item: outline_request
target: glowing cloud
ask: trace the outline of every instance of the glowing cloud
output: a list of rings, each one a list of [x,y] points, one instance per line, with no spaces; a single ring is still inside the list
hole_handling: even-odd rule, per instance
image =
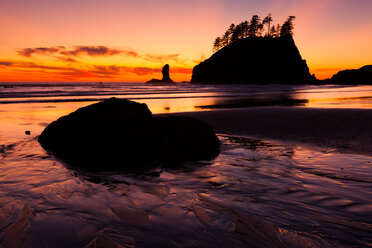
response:
[[[122,50],[115,49],[111,49],[107,47],[103,46],[76,46],[73,50],[69,50],[61,51],[60,53],[64,55],[71,56],[78,56],[82,54],[88,55],[91,56],[100,56],[115,55],[119,54],[123,52]]]
[[[17,51],[19,55],[26,57],[30,57],[35,54],[42,55],[53,55],[57,54],[69,56],[77,56],[81,55],[98,56],[117,55],[125,52],[126,56],[127,55],[137,56],[135,55],[137,54],[130,51],[125,51],[117,49],[111,49],[105,46],[76,46],[72,49],[67,49],[63,46],[58,46],[54,47],[47,47],[29,48],[25,48]]]
[[[42,69],[44,71],[40,71],[37,73],[49,73],[54,75],[65,76],[71,76],[68,79],[72,80],[78,78],[119,78],[125,75],[129,74],[141,76],[148,75],[161,72],[161,68],[141,67],[135,67],[123,66],[111,65],[107,66],[103,65],[88,65],[86,64],[81,68],[62,66],[53,66],[38,64],[31,62],[15,62],[1,61],[0,66],[7,67],[10,69],[16,69],[21,72],[28,72],[30,69],[34,71]],[[190,74],[192,70],[191,68],[176,67],[172,69],[172,73],[179,74]]]

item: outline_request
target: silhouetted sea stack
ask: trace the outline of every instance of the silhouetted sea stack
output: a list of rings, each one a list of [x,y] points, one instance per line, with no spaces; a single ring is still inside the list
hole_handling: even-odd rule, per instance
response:
[[[81,108],[53,122],[43,131],[38,140],[43,147],[64,160],[69,164],[90,169],[103,170],[111,169],[124,170],[136,170],[151,166],[158,162],[171,166],[184,161],[214,158],[219,152],[219,141],[212,128],[203,122],[189,117],[153,117],[146,104],[142,104],[123,99],[111,98],[104,101]]]
[[[163,77],[162,80],[157,79],[153,79],[145,83],[174,83],[172,79],[170,78],[169,71],[169,66],[167,63],[162,69],[162,73]]]
[[[174,82],[170,79],[169,70],[169,66],[167,63],[162,69],[162,74],[163,76],[162,81],[167,82]]]
[[[372,84],[372,65],[367,65],[355,70],[354,69],[344,70],[339,72],[333,76],[330,80],[332,83],[345,84]]]
[[[205,83],[228,84],[269,84],[273,83],[288,84],[297,84],[310,83],[315,81],[315,77],[311,75],[305,60],[303,60],[294,42],[292,36],[284,36],[286,37],[270,38],[260,37],[241,39],[223,48],[214,54],[208,59],[194,67],[192,77],[191,83]]]

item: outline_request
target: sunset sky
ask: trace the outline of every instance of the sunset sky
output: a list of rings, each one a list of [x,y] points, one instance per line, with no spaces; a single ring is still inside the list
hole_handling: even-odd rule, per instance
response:
[[[294,38],[302,56],[307,62],[311,72],[319,79],[329,77],[341,69],[356,68],[372,63],[372,0],[198,0],[159,0],[155,1],[143,0],[132,1],[120,0],[0,0],[0,81],[120,81],[125,82],[146,81],[152,78],[161,78],[161,67],[166,63],[170,64],[172,79],[176,81],[190,81],[193,66],[212,54],[212,45],[215,38],[223,33],[231,23],[237,23],[249,19],[255,14],[264,17],[271,11],[275,23],[282,23],[288,15],[296,15]]]

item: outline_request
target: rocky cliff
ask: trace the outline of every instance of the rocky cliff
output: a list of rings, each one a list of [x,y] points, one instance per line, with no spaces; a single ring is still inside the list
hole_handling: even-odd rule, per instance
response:
[[[303,60],[291,35],[287,37],[271,38],[256,37],[239,40],[223,48],[214,54],[208,59],[194,67],[191,83],[206,83],[229,84],[241,83],[246,84],[268,84],[272,83],[291,84],[298,84],[309,83],[315,81],[315,77],[310,75],[308,67],[305,60]]]

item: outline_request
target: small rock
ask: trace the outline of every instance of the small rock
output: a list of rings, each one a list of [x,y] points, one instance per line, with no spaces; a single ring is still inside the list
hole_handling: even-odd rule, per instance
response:
[[[167,63],[162,69],[163,78],[162,79],[163,82],[174,82],[170,79],[169,70],[169,66]]]
[[[162,76],[163,74],[162,80],[157,79],[153,79],[145,83],[174,83],[172,79],[170,77],[169,72],[169,68],[170,68],[168,64],[166,64],[162,69]]]

